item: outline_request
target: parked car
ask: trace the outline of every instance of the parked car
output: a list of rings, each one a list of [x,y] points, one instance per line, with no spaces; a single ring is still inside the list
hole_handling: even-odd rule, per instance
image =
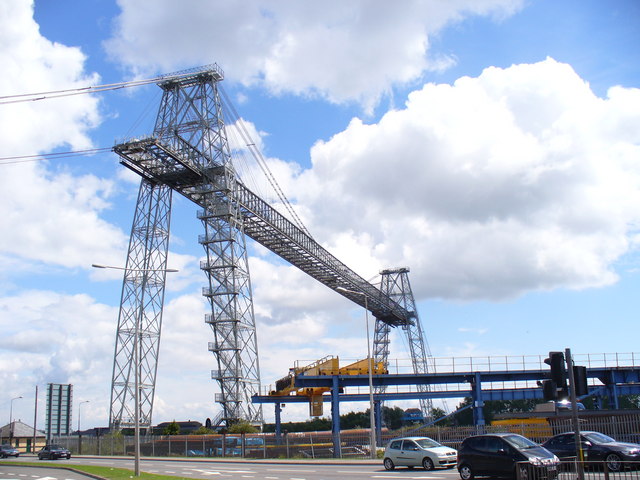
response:
[[[63,458],[70,459],[71,455],[69,450],[59,445],[47,445],[38,452],[38,459],[41,460],[45,459],[52,460]]]
[[[606,462],[608,469],[615,472],[620,471],[625,462],[640,463],[640,444],[619,442],[612,438],[599,432],[591,431],[585,431],[580,433],[580,439],[582,446],[585,460],[590,461],[602,461]],[[546,441],[543,446],[561,458],[575,457],[577,456],[574,432],[567,432],[555,436]]]
[[[3,444],[5,445],[0,445],[0,458],[6,458],[10,456],[18,457],[19,455],[19,450],[16,448],[8,444]]]
[[[458,470],[462,480],[470,480],[479,475],[483,475],[516,478],[516,468],[522,471],[521,477],[541,479],[556,479],[558,471],[559,461],[557,456],[525,437],[511,433],[495,433],[474,436],[466,438],[458,451]]]
[[[452,468],[456,465],[457,459],[457,450],[442,445],[429,437],[404,437],[391,440],[387,445],[385,449],[383,463],[386,470],[392,470],[397,466],[406,466],[410,468],[417,466],[421,466],[426,470],[432,470],[435,468]]]

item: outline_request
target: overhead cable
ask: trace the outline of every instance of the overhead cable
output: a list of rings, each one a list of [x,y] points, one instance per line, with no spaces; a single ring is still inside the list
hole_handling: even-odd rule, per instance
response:
[[[267,179],[285,208],[291,216],[294,223],[305,233],[311,237],[311,235],[299,217],[291,204],[279,185],[275,177],[269,168],[268,165],[261,152],[256,146],[245,126],[243,121],[235,109],[224,89],[220,88],[225,106],[233,118],[235,125],[237,125],[239,133],[248,149],[265,175]]]
[[[185,72],[168,75],[164,75],[148,79],[136,80],[99,85],[57,90],[9,95],[0,96],[0,105],[6,104],[30,102],[63,97],[101,92],[134,87],[155,83],[166,80],[169,78],[178,78],[188,76],[193,73],[189,71],[183,71]]]
[[[34,161],[39,161],[47,159],[52,159],[67,158],[79,156],[83,156],[98,153],[103,153],[110,152],[112,148],[106,147],[101,147],[97,148],[72,151],[48,153],[27,155],[15,156],[0,157],[0,165],[19,163]]]

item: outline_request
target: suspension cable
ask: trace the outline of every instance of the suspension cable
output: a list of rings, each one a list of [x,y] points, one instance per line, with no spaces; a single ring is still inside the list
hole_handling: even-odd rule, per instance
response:
[[[225,106],[230,113],[246,146],[260,167],[278,197],[291,216],[295,224],[305,233],[309,236],[311,235],[295,211],[293,207],[279,185],[275,177],[269,168],[267,163],[262,154],[253,141],[243,121],[235,109],[224,89],[221,86],[220,88]]]

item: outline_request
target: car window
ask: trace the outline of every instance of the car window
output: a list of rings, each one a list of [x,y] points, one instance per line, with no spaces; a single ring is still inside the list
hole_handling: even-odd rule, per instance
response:
[[[496,453],[500,450],[505,448],[505,446],[499,438],[495,437],[486,437],[483,450],[489,453]]]
[[[411,440],[404,440],[402,449],[404,450],[411,451],[416,451],[419,449],[417,444]]]
[[[483,437],[472,437],[465,439],[463,442],[463,446],[464,446],[475,449],[480,449],[483,442]]]
[[[505,436],[504,439],[507,443],[519,450],[536,447],[538,445],[533,442],[527,438],[520,435],[514,435]]]
[[[593,432],[591,433],[585,434],[586,439],[594,443],[609,443],[614,442],[616,441],[612,438],[606,435],[597,432]]]
[[[426,437],[427,438],[422,438],[415,441],[417,442],[420,447],[425,448],[431,448],[441,446],[441,444],[430,438]]]
[[[392,449],[400,450],[401,449],[402,441],[400,440],[395,440],[390,443],[389,448]]]
[[[546,443],[550,446],[560,446],[562,443],[561,437],[553,437]]]

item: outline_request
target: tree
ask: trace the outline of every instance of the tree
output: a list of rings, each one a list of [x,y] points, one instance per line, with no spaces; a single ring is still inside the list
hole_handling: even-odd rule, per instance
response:
[[[368,409],[364,412],[350,412],[344,415],[340,415],[340,427],[345,430],[352,429],[365,428],[369,428],[370,420],[369,411]]]
[[[228,433],[236,434],[247,433],[257,433],[259,432],[258,428],[257,428],[245,420],[240,420],[232,425],[227,429]]]
[[[640,395],[635,395],[631,394],[629,395],[622,395],[619,399],[619,403],[620,409],[640,409]]]
[[[162,434],[165,435],[176,435],[180,434],[180,428],[178,424],[174,419],[171,423],[164,428]]]
[[[214,434],[215,432],[214,430],[205,426],[201,426],[196,430],[191,433],[193,435],[203,435]]]
[[[403,423],[404,410],[401,408],[396,406],[392,408],[383,406],[382,411],[382,416],[384,420],[386,426],[391,430],[396,430],[402,427]]]

